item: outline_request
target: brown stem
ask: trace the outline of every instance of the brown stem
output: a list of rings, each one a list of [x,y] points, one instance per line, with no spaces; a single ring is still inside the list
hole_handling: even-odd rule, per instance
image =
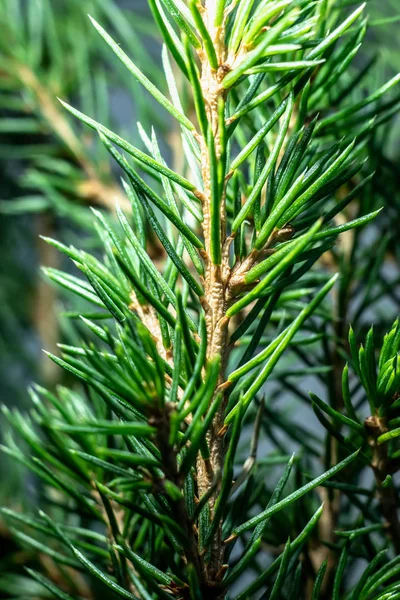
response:
[[[348,285],[343,284],[335,299],[333,324],[334,332],[334,341],[331,348],[325,340],[329,362],[333,369],[329,376],[330,405],[340,413],[343,409],[343,400],[341,384],[343,370],[345,363],[342,350],[347,348],[348,344],[347,339],[348,314],[351,288],[351,279],[350,274],[353,268],[353,255],[355,240],[353,230],[341,241],[342,249],[343,263],[346,274],[344,280]],[[336,540],[335,532],[340,514],[340,508],[341,494],[340,490],[331,490],[329,494],[327,489],[321,488],[320,493],[321,498],[326,502],[324,512],[319,522],[319,534],[318,539],[334,544]],[[332,551],[328,545],[317,542],[310,550],[310,558],[316,573],[324,560],[328,559],[328,564],[324,579],[322,591],[323,597],[328,598],[331,593],[332,585],[336,570],[338,555],[336,551]],[[330,436],[329,445],[331,467],[338,462],[338,440]],[[323,262],[330,270],[337,271],[338,265],[333,254],[330,261],[324,254]],[[342,220],[340,214],[336,219]]]
[[[77,193],[89,201],[93,201],[111,210],[114,209],[116,199],[126,209],[130,209],[130,204],[117,186],[105,184],[100,177],[97,168],[88,157],[84,146],[73,131],[54,97],[41,82],[36,75],[27,65],[16,63],[14,71],[20,81],[34,96],[38,103],[42,116],[48,124],[50,130],[54,132],[60,139],[86,174],[87,180],[78,187]]]
[[[226,224],[225,189],[221,192],[220,204],[221,240],[222,257],[221,264],[214,264],[211,259],[210,245],[211,241],[210,228],[211,217],[210,213],[211,201],[211,175],[208,145],[205,139],[201,137],[201,166],[203,182],[203,230],[206,251],[205,256],[204,296],[202,302],[205,314],[207,333],[207,358],[209,359],[217,355],[221,357],[221,367],[214,398],[218,388],[224,381],[224,372],[228,353],[227,344],[228,326],[229,320],[226,316],[230,270],[229,259],[229,241],[227,241]],[[224,34],[223,28],[216,28],[214,24],[216,0],[207,0],[203,10],[203,17],[214,45],[220,66],[218,70],[212,69],[205,54],[200,50],[199,55],[201,66],[201,83],[203,95],[206,105],[209,126],[213,132],[217,161],[221,160],[221,133],[219,129],[218,110],[219,103],[225,99],[225,93],[220,84],[225,72],[223,66],[225,59]],[[221,432],[223,428],[226,403],[224,399],[215,417],[207,437],[211,457],[206,461],[200,456],[197,461],[197,477],[198,497],[202,497],[214,486],[215,490],[208,500],[211,519],[213,515],[215,502],[221,486],[215,484],[215,474],[222,470],[224,457],[224,438]],[[221,527],[218,527],[211,544],[211,557],[207,567],[207,580],[216,582],[222,572],[223,562],[223,548]]]
[[[366,419],[364,423],[368,436],[368,442],[372,450],[372,459],[371,466],[374,473],[377,486],[377,494],[380,505],[381,511],[388,525],[388,530],[392,540],[396,553],[400,555],[400,524],[398,512],[398,503],[395,489],[392,484],[385,482],[388,475],[393,472],[391,462],[388,456],[387,444],[378,444],[378,437],[388,430],[385,418],[376,416],[371,416]]]
[[[48,283],[44,278],[38,275],[33,298],[31,303],[32,309],[32,318],[36,332],[43,348],[56,354],[58,350],[57,346],[59,327],[55,306],[57,296],[55,288]],[[37,238],[37,247],[39,264],[48,267],[56,267],[58,262],[58,254],[56,250],[42,239]],[[43,381],[52,386],[59,382],[60,372],[60,368],[51,361],[48,360],[46,355],[42,352],[40,362],[40,371]],[[49,213],[39,214],[39,235],[51,237],[53,233],[53,218]]]
[[[157,446],[159,449],[162,457],[164,474],[166,479],[172,482],[181,490],[183,486],[178,469],[176,456],[176,452],[171,446],[169,441],[170,433],[170,414],[174,407],[167,405],[164,409],[159,411],[155,411],[149,420],[150,424],[156,427],[157,431]],[[185,558],[186,562],[193,565],[196,571],[202,591],[206,594],[208,586],[208,581],[203,560],[198,550],[198,545],[196,535],[193,524],[188,514],[183,497],[178,500],[173,501],[174,516],[184,531],[188,543],[185,549]]]

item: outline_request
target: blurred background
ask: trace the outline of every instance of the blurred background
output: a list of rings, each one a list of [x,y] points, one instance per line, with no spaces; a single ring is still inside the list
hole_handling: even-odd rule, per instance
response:
[[[169,122],[112,54],[90,24],[87,13],[93,15],[125,49],[149,78],[166,91],[161,68],[161,47],[156,26],[149,16],[146,0],[0,0],[0,342],[0,397],[3,404],[23,408],[29,405],[28,386],[34,381],[51,388],[70,379],[47,358],[41,348],[57,353],[56,342],[73,343],[80,334],[78,313],[88,309],[56,285],[57,269],[69,269],[69,263],[39,236],[51,237],[93,251],[99,244],[89,207],[94,206],[112,212],[116,199],[124,203],[118,175],[94,133],[76,123],[56,99],[60,97],[140,146],[137,121],[147,130],[155,126],[168,160],[179,165],[179,156],[174,156],[174,133]],[[359,245],[351,238],[332,253],[345,274],[340,297],[342,311],[360,334],[374,321],[383,332],[399,313],[400,301],[399,240],[400,230],[400,120],[396,110],[400,94],[396,91],[382,109],[379,125],[367,139],[365,152],[370,156],[367,173],[375,169],[375,176],[357,200],[357,216],[385,205],[385,209],[367,232],[355,233],[363,239]],[[400,6],[398,0],[368,0],[369,30],[359,57],[332,102],[346,97],[349,104],[366,96],[400,70]],[[25,478],[2,456],[0,471],[0,504],[24,503]],[[4,589],[10,598],[10,564],[26,564],[30,557],[16,552],[9,534],[0,520],[1,545],[0,570],[0,597]],[[50,267],[50,281],[40,270],[41,264]],[[289,393],[294,393],[292,381],[285,384]],[[343,337],[340,322],[336,334]],[[299,362],[306,362],[307,357],[298,355]],[[1,436],[8,436],[2,423]],[[29,596],[35,595],[30,581]],[[303,386],[300,377],[295,383]],[[20,588],[15,596],[24,594]]]

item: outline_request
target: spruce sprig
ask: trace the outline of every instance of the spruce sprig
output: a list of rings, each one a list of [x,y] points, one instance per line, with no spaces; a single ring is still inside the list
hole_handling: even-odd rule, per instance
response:
[[[24,453],[11,435],[4,451],[31,470],[43,484],[44,498],[40,515],[30,516],[4,510],[5,517],[22,528],[15,534],[21,543],[49,557],[56,563],[88,574],[116,595],[126,598],[248,598],[263,592],[270,598],[295,598],[303,578],[316,599],[322,590],[338,599],[345,586],[346,568],[353,556],[367,556],[371,565],[349,593],[355,598],[372,598],[383,589],[397,595],[398,560],[389,558],[381,568],[369,534],[388,531],[393,549],[399,551],[400,539],[393,474],[398,468],[396,441],[400,430],[397,417],[399,326],[395,324],[383,342],[376,366],[373,333],[367,335],[365,346],[358,348],[351,330],[348,349],[354,371],[368,399],[371,415],[363,425],[345,367],[340,408],[312,394],[309,402],[327,432],[330,446],[323,468],[308,460],[320,454],[321,438],[287,421],[286,415],[276,410],[270,383],[293,376],[293,372],[277,370],[291,351],[302,353],[302,345],[322,340],[330,319],[328,296],[338,276],[318,265],[343,231],[353,232],[377,216],[376,209],[338,226],[333,220],[356,195],[353,189],[339,203],[336,194],[346,186],[360,190],[368,178],[361,169],[365,143],[390,108],[381,101],[399,81],[398,75],[359,102],[338,108],[328,101],[365,35],[364,4],[349,14],[338,6],[310,1],[252,2],[153,0],[149,3],[165,43],[163,62],[170,98],[153,83],[105,29],[92,18],[96,30],[128,71],[174,123],[181,136],[184,153],[182,169],[177,172],[162,155],[155,132],[139,128],[141,139],[130,142],[95,118],[62,101],[64,108],[91,129],[122,171],[131,211],[116,206],[116,220],[95,209],[96,228],[105,254],[101,256],[48,240],[71,259],[84,278],[47,268],[47,277],[100,309],[101,322],[82,316],[82,342],[60,346],[60,356],[49,353],[51,359],[81,382],[77,389],[60,388],[56,394],[36,386],[31,390],[33,409],[28,417],[13,409],[3,413],[29,450]],[[266,459],[287,465],[275,487],[266,479],[261,458],[257,463],[257,447],[261,431],[281,452]],[[339,496],[351,510],[351,530],[326,541],[321,520],[332,518]],[[358,474],[371,467],[377,485],[377,505],[372,509],[359,500]],[[287,457],[286,446],[275,437],[274,426],[301,443],[307,459]],[[30,570],[30,576],[61,599],[70,596],[41,574]],[[242,444],[252,428],[251,455],[243,460]],[[302,373],[324,376],[326,371],[311,361]],[[315,502],[315,488],[326,490],[326,507]],[[155,263],[150,255],[152,238],[156,239],[161,259]],[[183,110],[181,97],[190,93],[190,110]],[[264,567],[271,545],[276,551],[274,560]],[[239,538],[242,544],[234,560],[232,551]],[[369,539],[366,549],[359,548],[362,535]],[[265,330],[273,337],[264,344]]]

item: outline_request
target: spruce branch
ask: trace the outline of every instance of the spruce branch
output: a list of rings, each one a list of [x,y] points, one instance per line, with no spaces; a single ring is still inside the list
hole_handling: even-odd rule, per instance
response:
[[[3,412],[12,429],[4,451],[33,472],[43,487],[43,510],[36,517],[6,515],[39,535],[18,531],[19,542],[46,554],[59,564],[82,570],[121,598],[227,598],[237,582],[242,586],[237,599],[266,594],[271,598],[299,596],[302,582],[310,597],[352,595],[368,598],[368,588],[380,591],[398,567],[388,559],[382,572],[369,534],[380,535],[398,550],[399,539],[396,490],[391,476],[398,468],[399,323],[395,323],[379,347],[379,361],[373,331],[367,334],[365,346],[358,348],[354,333],[343,343],[344,326],[334,319],[347,317],[351,283],[339,281],[339,311],[334,317],[330,298],[340,276],[323,262],[329,252],[336,260],[338,235],[350,231],[354,242],[363,226],[382,216],[376,203],[352,215],[349,206],[371,181],[361,163],[376,128],[369,112],[385,120],[398,99],[380,102],[396,86],[398,76],[351,106],[332,106],[332,92],[344,87],[342,79],[365,34],[364,5],[349,13],[327,3],[205,0],[150,0],[150,6],[165,43],[161,56],[168,90],[133,61],[120,27],[112,36],[98,21],[91,20],[106,47],[172,122],[182,157],[178,170],[164,156],[162,135],[152,123],[140,123],[134,140],[127,140],[89,105],[76,108],[62,101],[67,113],[95,132],[96,144],[124,172],[124,205],[109,214],[92,210],[102,254],[48,239],[50,244],[71,259],[79,274],[48,268],[45,275],[98,312],[79,311],[81,328],[49,358],[73,376],[76,387],[52,392],[37,387],[30,392],[34,408],[26,418],[19,410]],[[280,406],[288,392],[318,417],[327,443]],[[83,146],[68,125],[67,114],[54,126],[88,176],[97,164],[80,154]],[[309,375],[323,383],[335,379],[327,401],[311,392],[311,401],[293,378]],[[352,589],[346,589],[348,564],[371,555],[375,563]],[[373,469],[378,496],[373,508],[363,502],[374,493],[359,487],[358,480],[364,469]],[[371,416],[363,423],[357,397],[361,390]],[[54,583],[32,573],[32,577],[54,592]],[[292,444],[301,445],[303,455],[289,457]],[[29,450],[24,453],[13,437],[18,434]],[[272,469],[285,464],[276,484]],[[50,121],[59,118],[51,97]],[[266,441],[275,450],[261,457]],[[295,357],[302,363],[299,369],[289,364]],[[319,492],[326,506],[314,502]],[[51,548],[39,536],[51,537]],[[354,259],[354,245],[346,261]]]

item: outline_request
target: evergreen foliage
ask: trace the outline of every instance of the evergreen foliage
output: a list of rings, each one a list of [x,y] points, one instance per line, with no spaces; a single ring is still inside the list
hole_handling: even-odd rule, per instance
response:
[[[114,206],[113,184],[106,184],[89,220],[98,237],[94,252],[46,237],[46,241],[73,262],[75,271],[45,267],[46,277],[80,299],[76,343],[59,345],[59,354],[48,352],[49,358],[72,375],[71,386],[48,390],[37,384],[30,389],[31,413],[4,408],[4,420],[10,424],[2,450],[34,474],[41,491],[40,511],[1,510],[18,543],[42,556],[52,569],[27,569],[33,590],[46,590],[62,600],[106,593],[130,599],[313,598],[391,600],[400,597],[400,527],[395,476],[400,466],[400,326],[397,320],[375,334],[358,326],[367,308],[389,291],[382,280],[375,286],[387,248],[394,242],[389,228],[372,253],[361,231],[390,219],[390,210],[369,193],[372,175],[368,157],[380,127],[389,121],[398,108],[398,75],[353,101],[352,88],[359,86],[359,74],[350,70],[368,29],[364,5],[310,0],[148,0],[163,39],[162,63],[165,82],[142,71],[130,55],[129,32],[121,27],[113,37],[92,17],[94,28],[150,104],[154,128],[143,122],[133,138],[122,137],[83,89],[80,110],[61,99],[71,132],[77,121],[94,131],[98,156],[111,156],[123,180],[118,202]],[[180,169],[174,168],[157,129],[178,130]],[[288,409],[302,405],[315,430],[293,418]],[[310,375],[321,384],[309,392],[293,379]],[[355,294],[360,300],[353,321],[357,336],[347,322]],[[77,134],[74,160],[86,168]],[[86,167],[97,169],[96,157]],[[337,240],[344,233],[347,245]]]

